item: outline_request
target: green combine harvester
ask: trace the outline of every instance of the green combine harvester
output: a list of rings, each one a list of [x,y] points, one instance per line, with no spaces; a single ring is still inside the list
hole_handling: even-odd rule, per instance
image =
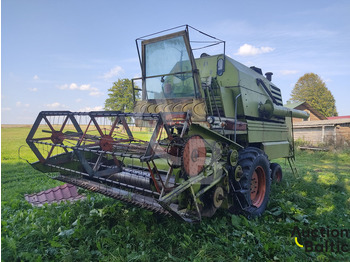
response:
[[[187,221],[200,221],[203,216],[212,217],[218,208],[226,209],[235,214],[242,214],[248,217],[259,217],[267,207],[272,180],[280,181],[282,177],[281,167],[272,161],[277,158],[286,158],[294,170],[294,149],[292,129],[292,117],[308,118],[307,112],[290,109],[282,106],[281,90],[271,82],[271,73],[262,74],[261,68],[253,67],[249,68],[225,55],[225,42],[186,25],[140,38],[136,40],[142,73],[142,77],[133,80],[134,100],[134,113],[115,111],[74,112],[66,111],[46,111],[40,112],[27,138],[27,142],[39,161],[30,164],[37,170],[53,174],[53,178],[162,214],[175,216]],[[217,55],[203,53],[196,59],[191,45],[204,44],[210,47],[224,45],[224,53]],[[206,37],[208,41],[190,41],[190,31]]]

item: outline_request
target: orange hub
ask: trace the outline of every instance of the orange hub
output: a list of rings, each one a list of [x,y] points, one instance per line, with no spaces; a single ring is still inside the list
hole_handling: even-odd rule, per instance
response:
[[[282,172],[279,170],[278,170],[275,175],[276,182],[281,182],[282,180]]]
[[[260,207],[263,203],[266,191],[266,175],[264,170],[261,166],[257,166],[252,176],[250,190],[250,197],[253,205],[257,207]]]

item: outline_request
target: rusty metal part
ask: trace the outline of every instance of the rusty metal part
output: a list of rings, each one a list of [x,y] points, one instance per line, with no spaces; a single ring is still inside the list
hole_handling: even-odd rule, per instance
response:
[[[190,176],[190,177],[198,175],[204,168],[206,159],[206,151],[204,139],[200,136],[199,135],[196,135],[189,137],[186,141],[182,154],[182,160],[183,168],[186,174]]]
[[[113,142],[114,142],[113,138],[109,135],[102,135],[100,141],[100,143],[99,143],[102,150],[112,152],[113,150]]]
[[[51,137],[51,141],[55,144],[61,144],[64,140],[64,133],[63,135],[62,131],[53,131]]]

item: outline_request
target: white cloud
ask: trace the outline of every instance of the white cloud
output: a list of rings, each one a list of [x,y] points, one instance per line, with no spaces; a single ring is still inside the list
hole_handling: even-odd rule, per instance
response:
[[[84,84],[86,85],[81,85],[79,88],[79,90],[83,91],[93,89],[95,88],[91,88],[89,84]]]
[[[8,107],[4,107],[6,108],[2,108],[2,111],[11,111],[12,109]]]
[[[266,53],[272,52],[275,49],[271,47],[257,47],[247,44],[245,44],[239,47],[237,54],[236,52],[235,55],[248,56],[256,55]]]
[[[296,70],[280,70],[280,73],[283,75],[289,75],[298,73],[298,71]]]
[[[28,107],[31,105],[27,104],[23,104],[23,103],[19,101],[17,102],[16,103],[16,107]]]
[[[91,96],[99,96],[103,95],[103,93],[97,90],[95,91],[93,91],[88,94]]]
[[[29,88],[29,91],[33,92],[37,92],[38,90],[38,88]]]
[[[34,75],[33,79],[35,80],[39,80],[40,78],[39,79],[38,75]]]
[[[75,83],[73,83],[69,85],[69,89],[73,90],[78,89],[79,89],[78,85]]]
[[[48,107],[56,108],[60,106],[61,104],[57,102],[55,102],[51,104],[46,104],[47,108]]]
[[[103,106],[96,106],[94,107],[86,107],[79,110],[81,112],[97,111],[102,111],[103,109],[104,111]]]
[[[80,103],[82,100],[83,99],[79,98],[75,100],[76,103]]]
[[[58,102],[54,102],[54,103],[44,105],[47,107],[50,108],[66,108],[67,106]]]
[[[57,87],[62,90],[73,90],[86,91],[90,91],[89,95],[92,96],[99,96],[104,94],[100,92],[98,88],[93,87],[92,88],[90,84],[86,84],[78,85],[76,83],[73,83],[69,84],[65,84]]]
[[[75,83],[72,83],[68,86],[67,84],[60,87],[62,88],[61,89],[79,90],[82,91],[95,90],[98,89],[90,86],[92,85],[88,84],[83,84],[79,86]]]
[[[106,81],[107,80],[111,78],[119,76],[120,74],[124,73],[124,69],[123,68],[119,66],[116,66],[109,71],[103,75],[103,77]]]

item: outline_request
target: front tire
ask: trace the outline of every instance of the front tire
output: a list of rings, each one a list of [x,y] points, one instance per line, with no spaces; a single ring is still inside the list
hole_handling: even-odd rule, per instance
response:
[[[238,176],[236,171],[235,175],[231,176],[231,185],[233,193],[234,206],[230,211],[237,214],[242,214],[250,218],[261,216],[267,206],[269,199],[271,183],[270,163],[265,153],[260,149],[252,147],[245,148],[239,152],[238,164],[241,168]]]

